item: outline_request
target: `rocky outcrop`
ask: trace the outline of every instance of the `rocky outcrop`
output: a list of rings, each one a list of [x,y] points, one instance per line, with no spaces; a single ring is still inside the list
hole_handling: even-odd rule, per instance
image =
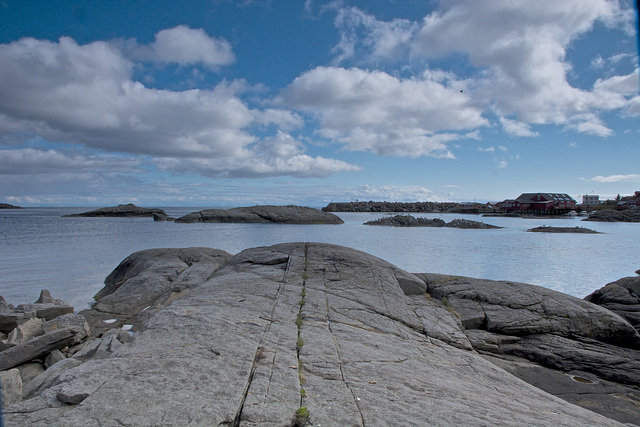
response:
[[[427,274],[421,276],[427,281],[429,294],[443,303],[458,316],[474,349],[515,375],[544,390],[577,404],[628,423],[640,419],[640,412],[635,404],[640,398],[636,385],[640,383],[640,335],[627,321],[611,311],[590,303],[552,290],[519,283],[474,279],[462,277]],[[608,387],[587,387],[586,384],[604,384]]]
[[[77,214],[64,215],[64,217],[152,217],[155,215],[160,215],[167,216],[163,210],[155,208],[142,208],[130,203],[131,204],[123,204],[113,207],[107,207],[81,213]]]
[[[411,212],[415,213],[424,212],[450,212],[460,207],[459,203],[447,202],[379,202],[373,201],[363,202],[357,201],[355,202],[343,202],[345,203],[335,202],[329,203],[326,207],[322,208],[323,211],[330,212]]]
[[[0,209],[22,209],[20,208],[22,207],[9,204],[4,203],[0,203]]]
[[[128,425],[295,425],[307,420],[315,425],[464,425],[619,426],[619,422],[567,402],[589,405],[556,391],[569,390],[582,397],[586,382],[576,382],[578,368],[586,371],[578,378],[612,388],[599,388],[602,397],[617,401],[615,417],[626,423],[625,415],[639,417],[635,389],[611,381],[637,381],[637,332],[620,317],[591,303],[528,285],[423,274],[411,274],[370,255],[344,247],[310,243],[289,243],[269,247],[248,249],[233,257],[206,249],[141,251],[129,257],[111,274],[88,319],[115,326],[66,351],[70,357],[52,365],[23,388],[24,400],[5,407],[5,419],[9,425],[57,426]],[[594,366],[598,357],[615,357],[608,350],[617,349],[617,362],[606,368]],[[546,370],[548,393],[519,379],[540,383],[540,369]],[[162,290],[152,291],[155,280]]]
[[[603,307],[616,313],[629,322],[634,328],[640,332],[640,277],[626,277],[606,285],[585,298],[585,300]],[[640,269],[636,273],[640,274]]]
[[[176,223],[190,223],[201,222],[224,223],[275,223],[298,224],[342,224],[343,222],[338,216],[312,208],[297,206],[276,206],[265,205],[261,206],[243,207],[228,209],[209,209],[189,214],[175,220]]]
[[[52,298],[48,291],[43,290],[38,300],[32,304],[25,304],[14,307],[8,304],[0,296],[0,316],[2,327],[0,346],[0,375],[2,387],[2,400],[7,404],[19,403],[28,387],[24,387],[43,373],[46,368],[67,357],[60,350],[80,343],[88,336],[89,326],[82,316],[73,314],[73,308],[63,301]]]
[[[417,217],[410,215],[397,215],[393,216],[389,216],[364,223],[364,225],[375,225],[401,227],[443,227],[467,229],[496,229],[503,228],[480,222],[463,219],[455,219],[447,223],[443,220],[438,218],[432,219]]]
[[[589,234],[602,234],[594,230],[589,229],[582,227],[562,227],[542,226],[526,230],[529,232],[535,232],[558,233],[568,233]]]
[[[630,209],[621,210],[605,209],[597,210],[591,213],[588,218],[587,218],[582,221],[618,222],[640,222],[640,208],[632,208]]]

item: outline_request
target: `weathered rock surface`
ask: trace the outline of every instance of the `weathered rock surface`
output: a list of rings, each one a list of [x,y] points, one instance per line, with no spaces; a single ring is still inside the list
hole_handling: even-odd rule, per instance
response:
[[[604,209],[595,211],[590,214],[588,218],[587,218],[582,221],[618,222],[640,222],[640,208],[632,208],[630,209],[622,210]]]
[[[167,216],[163,210],[155,208],[143,208],[130,203],[128,204],[123,204],[113,207],[107,207],[81,213],[77,214],[64,215],[64,217],[152,217],[157,214],[160,215]]]
[[[547,289],[525,284],[430,274],[419,275],[427,281],[429,294],[434,298],[441,300],[451,311],[457,313],[464,327],[464,331],[475,351],[501,360],[500,366],[537,386],[569,401],[611,416],[611,412],[602,410],[602,402],[613,399],[623,408],[616,419],[625,422],[634,422],[640,419],[640,393],[636,387],[640,382],[640,335],[631,325],[615,313],[585,301]],[[606,393],[596,387],[578,394],[559,387],[558,375],[572,372],[592,376],[592,385],[607,382],[611,386]],[[573,386],[572,381],[566,380],[564,386]]]
[[[567,402],[525,382],[530,366],[541,367],[547,360],[526,361],[530,354],[544,352],[542,345],[556,346],[547,355],[560,370],[545,369],[556,375],[576,364],[598,373],[583,374],[626,381],[635,378],[638,333],[618,316],[587,302],[527,285],[428,275],[413,275],[370,255],[346,248],[323,244],[292,243],[247,250],[231,258],[192,247],[192,279],[161,304],[154,302],[154,314],[144,319],[131,341],[117,343],[107,356],[60,360],[26,386],[28,398],[5,408],[5,419],[9,425],[55,426],[148,425],[289,426],[298,408],[307,407],[313,425],[377,426],[396,425],[465,425],[620,426],[616,421]],[[154,277],[162,283],[161,299],[176,281],[182,274],[173,272],[181,256],[174,251],[165,257],[160,249],[133,254],[114,271],[96,306],[112,296],[105,306],[131,317],[147,302],[144,292],[133,291],[138,283],[147,290]],[[592,359],[612,348],[635,353],[618,353],[618,361],[625,365],[610,375],[595,366],[582,366],[580,348],[571,342],[589,345]],[[614,416],[633,410],[633,388],[627,387],[619,400],[621,408]],[[117,327],[102,334],[98,346],[115,344],[122,331]],[[576,353],[571,366],[561,366],[567,346]],[[494,351],[484,358],[472,349],[484,344]],[[119,300],[130,298],[138,302],[123,305]],[[519,358],[521,348],[534,349]],[[218,262],[222,257],[228,260],[222,267]],[[541,338],[548,339],[544,345],[535,341]],[[618,378],[626,370],[628,378]],[[170,271],[171,280],[162,277]]]
[[[344,222],[339,217],[333,214],[309,207],[293,206],[273,206],[265,205],[263,206],[242,207],[229,209],[209,209],[189,214],[175,220],[175,222],[180,223],[210,222],[217,223],[275,223],[298,224],[341,224]]]
[[[9,204],[4,203],[0,203],[0,209],[22,209],[20,208],[22,207]]]
[[[608,284],[585,298],[585,300],[608,309],[616,313],[629,322],[634,328],[640,332],[640,277],[627,277]]]
[[[594,230],[589,229],[582,227],[562,227],[542,226],[526,230],[529,232],[535,232],[558,233],[571,233],[592,234],[602,234]]]
[[[447,223],[443,220],[438,218],[432,219],[417,217],[410,215],[394,215],[367,222],[363,225],[376,225],[402,227],[444,227],[468,229],[496,229],[503,228],[480,222],[463,219],[455,219]]]

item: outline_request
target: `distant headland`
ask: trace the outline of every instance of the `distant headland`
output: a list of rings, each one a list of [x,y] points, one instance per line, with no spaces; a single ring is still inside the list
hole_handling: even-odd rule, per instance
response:
[[[0,203],[0,209],[22,209],[20,208],[22,207],[9,204],[4,203]]]

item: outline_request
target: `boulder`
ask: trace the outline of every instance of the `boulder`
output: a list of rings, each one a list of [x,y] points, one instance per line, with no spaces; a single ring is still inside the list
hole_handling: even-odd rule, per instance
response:
[[[10,369],[0,372],[0,384],[1,398],[0,403],[7,405],[18,403],[22,400],[22,393],[23,385],[19,370],[17,369]]]
[[[293,206],[276,206],[264,205],[262,206],[243,207],[228,209],[209,209],[189,214],[175,220],[176,223],[191,223],[202,222],[225,223],[275,223],[298,224],[341,224],[344,222],[339,217],[333,214],[309,207]]]
[[[594,292],[585,298],[585,300],[603,307],[616,313],[629,322],[634,328],[640,332],[640,277],[627,277],[608,284]]]
[[[3,343],[7,348],[21,344],[36,336],[43,334],[42,324],[44,323],[44,320],[40,318],[31,318],[19,325],[9,334],[7,339]]]
[[[620,426],[616,421],[570,403],[526,383],[469,348],[479,338],[465,339],[463,326],[473,315],[456,314],[455,306],[462,298],[438,285],[436,277],[411,274],[373,256],[347,248],[323,244],[290,243],[243,251],[209,273],[194,276],[188,288],[157,308],[140,326],[132,341],[118,344],[106,358],[62,359],[29,384],[28,399],[5,409],[6,424],[39,426],[156,425],[291,425],[296,415],[316,425],[463,425]],[[160,260],[174,266],[176,253],[169,256],[139,254],[117,269],[99,302],[129,287],[121,298],[137,297],[132,288],[163,275]],[[596,315],[596,325],[582,331],[570,319],[559,337],[569,340],[581,333],[616,341],[602,330]],[[512,327],[492,313],[492,331],[524,332],[526,326]],[[541,335],[533,331],[495,342],[495,347]],[[113,342],[114,332],[104,333],[98,346]],[[547,330],[548,326],[538,321],[533,330]],[[118,299],[111,299],[110,306],[118,307]],[[592,314],[607,311],[596,306]],[[525,294],[534,292],[525,286]]]
[[[154,214],[163,215],[166,217],[166,213],[162,209],[152,208],[145,208],[139,207],[130,203],[128,204],[123,204],[113,207],[106,207],[82,213],[65,215],[62,217],[153,217]]]

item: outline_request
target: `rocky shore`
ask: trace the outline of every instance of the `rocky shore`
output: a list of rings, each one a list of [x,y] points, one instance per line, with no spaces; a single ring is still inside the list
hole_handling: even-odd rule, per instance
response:
[[[4,203],[0,203],[0,209],[22,209],[20,208],[22,207],[9,204]]]
[[[311,424],[319,426],[456,425],[617,426],[640,420],[640,335],[628,321],[603,306],[533,285],[432,274],[411,274],[371,255],[344,247],[315,243],[289,243],[246,250],[234,256],[211,248],[155,249],[130,254],[107,278],[94,306],[77,314],[44,315],[50,308],[67,306],[44,293],[37,304],[15,307],[0,305],[6,349],[0,353],[7,425],[54,426],[156,425],[281,426]],[[607,286],[598,302],[625,301],[625,311],[637,304],[638,278],[628,278]],[[51,334],[64,335],[66,340],[15,359],[38,342],[57,342]]]
[[[356,202],[348,202],[340,203],[334,202],[330,203],[325,207],[321,209],[326,212],[405,212],[416,213],[449,212],[459,207],[459,203],[449,202],[377,202],[373,201],[363,202],[358,201]]]
[[[411,215],[395,215],[377,219],[364,223],[364,225],[386,226],[403,227],[443,227],[467,229],[499,229],[500,227],[480,222],[463,219],[455,219],[447,223],[443,220],[438,218],[431,219],[420,217],[415,217]]]
[[[130,203],[128,204],[123,204],[113,207],[107,207],[81,213],[77,214],[64,215],[64,217],[152,217],[155,215],[162,215],[166,217],[166,213],[162,209],[152,208],[145,208],[139,207]]]
[[[632,209],[621,210],[605,209],[597,210],[593,212],[585,219],[583,221],[615,222],[640,222],[640,208],[630,208]]]

